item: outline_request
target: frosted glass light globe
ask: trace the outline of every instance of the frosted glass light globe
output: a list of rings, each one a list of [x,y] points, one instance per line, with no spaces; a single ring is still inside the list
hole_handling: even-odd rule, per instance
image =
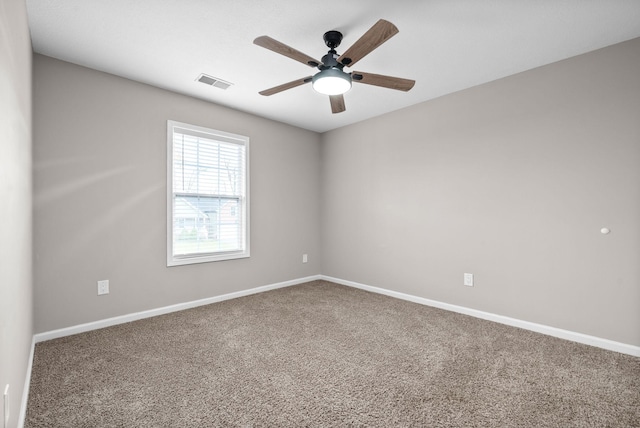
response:
[[[350,75],[337,68],[330,68],[317,73],[312,79],[312,85],[314,90],[325,95],[338,95],[343,94],[349,90],[352,84]]]

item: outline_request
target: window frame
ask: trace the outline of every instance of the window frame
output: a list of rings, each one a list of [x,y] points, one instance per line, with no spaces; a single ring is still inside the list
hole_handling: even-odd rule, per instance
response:
[[[250,257],[250,206],[249,202],[250,188],[250,141],[249,137],[176,121],[168,119],[167,124],[167,240],[166,252],[167,256],[167,267],[238,259]],[[173,185],[173,170],[174,128],[180,128],[195,134],[200,134],[211,140],[226,143],[237,144],[244,147],[244,195],[223,196],[232,199],[239,198],[240,202],[239,207],[241,222],[240,232],[243,236],[244,248],[239,250],[195,253],[184,255],[174,255],[173,225],[174,221],[174,195],[182,195],[186,192],[174,192]],[[196,196],[213,197],[209,194],[199,193],[189,193],[190,196]]]

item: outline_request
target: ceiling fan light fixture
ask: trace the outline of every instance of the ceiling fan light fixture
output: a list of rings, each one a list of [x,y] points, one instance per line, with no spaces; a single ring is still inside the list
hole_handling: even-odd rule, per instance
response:
[[[351,89],[352,83],[351,75],[348,74],[336,67],[332,67],[321,71],[312,77],[312,83],[313,89],[317,92],[326,95],[340,95],[345,93]]]

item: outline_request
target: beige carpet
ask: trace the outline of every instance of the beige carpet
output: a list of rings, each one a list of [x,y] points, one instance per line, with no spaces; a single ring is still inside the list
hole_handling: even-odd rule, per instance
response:
[[[27,427],[280,427],[323,426],[429,427],[640,427],[640,359],[453,313],[321,281],[318,281],[45,342],[36,345],[27,414]]]

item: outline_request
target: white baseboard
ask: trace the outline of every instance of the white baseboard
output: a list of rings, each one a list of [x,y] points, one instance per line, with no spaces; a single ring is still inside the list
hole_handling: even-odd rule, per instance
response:
[[[28,401],[30,387],[30,383],[33,364],[35,345],[35,335],[32,340],[30,353],[23,391],[17,428],[23,428],[26,418],[27,405]]]
[[[339,284],[364,290],[420,304],[447,310],[471,316],[552,336],[617,352],[634,356],[640,357],[640,347],[584,334],[526,321],[455,305],[419,297],[407,294],[367,285],[324,275],[320,275],[321,279]]]
[[[125,315],[74,326],[37,334],[33,336],[35,343],[133,321],[232,299],[299,284],[320,279],[420,304],[439,308],[540,333],[617,352],[640,357],[640,347],[584,334],[526,321],[469,308],[446,303],[346,280],[323,275],[316,275],[268,285],[203,299]]]
[[[173,305],[145,311],[120,316],[83,324],[41,333],[35,334],[34,339],[35,343],[107,327],[156,316],[179,311],[209,304],[237,298],[276,289],[295,285],[320,279],[320,275],[306,277],[282,282],[212,297]]]

